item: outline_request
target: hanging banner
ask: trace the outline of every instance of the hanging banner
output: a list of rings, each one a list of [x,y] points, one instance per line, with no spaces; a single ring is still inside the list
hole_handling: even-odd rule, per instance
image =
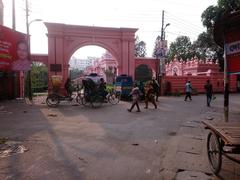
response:
[[[4,72],[19,71],[25,71],[30,69],[30,62],[28,59],[28,53],[27,36],[24,34],[13,30],[4,26],[0,26],[0,71]]]
[[[156,51],[156,55],[159,57],[165,57],[167,53],[167,40],[160,40],[157,42]]]
[[[228,71],[228,73],[233,74],[240,74],[240,28],[239,31],[229,32],[227,33],[226,38],[225,51],[226,49],[226,56]]]

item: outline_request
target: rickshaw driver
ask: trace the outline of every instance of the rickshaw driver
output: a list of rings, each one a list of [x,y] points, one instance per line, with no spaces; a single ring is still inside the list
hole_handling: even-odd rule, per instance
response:
[[[106,83],[103,78],[100,78],[100,82],[98,90],[99,90],[100,95],[104,97],[105,99],[108,93],[106,89]]]
[[[71,81],[70,77],[69,79],[68,77],[65,84],[65,86],[64,86],[67,93],[67,96],[70,97],[72,96],[73,88]]]

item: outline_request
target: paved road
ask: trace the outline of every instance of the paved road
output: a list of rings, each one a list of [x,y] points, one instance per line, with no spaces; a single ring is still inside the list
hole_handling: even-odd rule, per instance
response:
[[[74,103],[63,103],[57,108],[49,108],[43,103],[41,97],[34,100],[34,104],[32,105],[23,101],[14,101],[0,102],[0,137],[19,142],[30,150],[22,154],[15,154],[8,157],[0,158],[0,179],[62,179],[70,180],[74,179],[93,180],[148,180],[171,179],[184,179],[187,175],[182,173],[183,171],[190,176],[197,176],[201,179],[209,179],[214,178],[210,171],[205,157],[201,154],[204,149],[200,143],[191,141],[191,145],[181,137],[190,137],[190,139],[203,140],[206,134],[201,125],[200,121],[210,117],[219,120],[223,120],[223,95],[218,95],[211,108],[205,106],[206,97],[203,95],[193,96],[193,101],[189,102],[184,102],[182,97],[161,97],[156,111],[150,103],[149,109],[143,109],[144,104],[141,104],[141,113],[134,112],[130,113],[125,110],[131,105],[127,102],[121,102],[117,105],[104,104],[101,108],[96,109],[88,108],[81,106],[75,106]],[[231,112],[230,119],[234,119],[239,118],[240,95],[232,95],[230,98],[230,108]],[[196,157],[194,154],[198,156],[198,162],[194,162]],[[196,175],[190,175],[193,171]]]

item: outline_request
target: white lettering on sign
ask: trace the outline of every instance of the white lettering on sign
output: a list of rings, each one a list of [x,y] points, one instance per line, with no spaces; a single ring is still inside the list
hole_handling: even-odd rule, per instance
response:
[[[240,41],[235,41],[237,42],[234,42],[227,44],[227,50],[226,54],[229,55],[233,54],[240,53]]]

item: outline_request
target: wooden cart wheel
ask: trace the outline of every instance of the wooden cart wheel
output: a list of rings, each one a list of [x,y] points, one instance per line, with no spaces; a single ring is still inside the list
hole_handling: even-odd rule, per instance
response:
[[[207,141],[207,148],[208,158],[211,168],[212,171],[217,175],[221,169],[222,161],[222,146],[221,148],[219,137],[214,134],[216,133],[211,132],[208,134]]]
[[[46,100],[46,104],[50,107],[54,107],[58,106],[58,105],[60,101],[59,100],[59,96],[55,94],[52,94],[48,95],[48,96]]]

